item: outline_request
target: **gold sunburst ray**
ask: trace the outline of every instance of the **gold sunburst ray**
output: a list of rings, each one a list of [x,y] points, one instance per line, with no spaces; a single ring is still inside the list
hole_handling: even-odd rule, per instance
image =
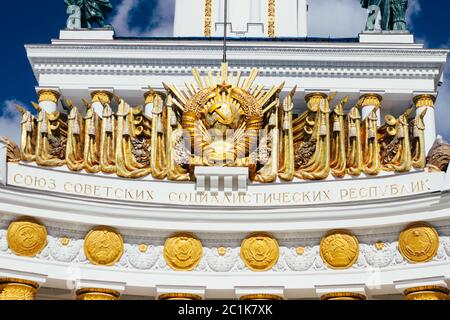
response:
[[[248,92],[256,79],[256,78],[258,74],[258,70],[255,68],[253,69],[252,69],[249,76],[245,82],[243,89]]]
[[[204,89],[204,88],[201,78],[200,73],[198,68],[194,68],[192,72],[195,80],[196,81],[198,86],[200,89],[200,90]]]

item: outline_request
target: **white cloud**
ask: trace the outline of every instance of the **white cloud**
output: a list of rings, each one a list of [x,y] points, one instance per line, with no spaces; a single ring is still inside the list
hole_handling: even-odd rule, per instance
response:
[[[367,19],[367,11],[361,7],[359,0],[308,0],[309,9],[308,16],[308,32],[310,37],[355,37],[364,30]],[[407,20],[410,29],[413,30],[412,17],[418,14],[421,10],[420,4],[419,0],[409,0],[409,6]]]
[[[438,134],[442,135],[447,141],[450,141],[450,63],[447,63],[447,66],[445,72],[443,85],[439,89],[439,93],[436,105],[436,120],[437,130]],[[450,47],[450,38],[446,45],[442,46],[447,48]]]
[[[367,12],[361,6],[359,0],[309,0],[308,3],[309,7],[308,18],[308,32],[310,37],[356,37],[364,28],[367,17]]]
[[[118,36],[132,36],[139,37],[162,36],[173,36],[173,20],[175,4],[175,0],[157,0],[157,3],[153,10],[148,22],[148,26],[143,28],[134,28],[130,27],[132,18],[132,11],[137,8],[146,0],[124,0],[118,5],[116,14],[112,20],[112,24]]]
[[[20,142],[21,122],[22,116],[20,112],[16,109],[16,105],[24,105],[23,103],[14,99],[4,101],[2,106],[3,114],[0,118],[0,136],[5,136],[18,143]]]

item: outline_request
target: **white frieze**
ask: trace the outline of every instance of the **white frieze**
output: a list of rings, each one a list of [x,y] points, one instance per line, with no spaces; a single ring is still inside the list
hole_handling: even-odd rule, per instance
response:
[[[319,255],[318,246],[313,247],[304,247],[304,253],[300,255],[296,252],[296,248],[283,248],[282,252],[284,253],[284,257],[286,264],[290,270],[297,271],[305,271],[310,270],[314,263],[317,257],[320,259]]]
[[[288,243],[308,243],[301,252],[295,247],[281,245],[278,263],[269,272],[279,273],[284,272],[300,272],[323,271],[331,270],[323,261],[320,255],[319,239],[314,240],[314,245],[312,239],[290,239]],[[217,243],[214,238],[209,244],[208,240],[202,240],[204,254],[199,264],[193,271],[201,273],[233,273],[252,272],[240,258],[240,247],[226,247],[225,253],[217,247]],[[404,266],[411,264],[398,252],[398,241],[384,241],[382,246],[376,246],[376,240],[372,243],[359,243],[360,251],[358,260],[349,270],[368,270],[388,268],[399,266]],[[174,272],[166,263],[163,255],[164,245],[149,245],[143,250],[139,244],[125,243],[123,255],[113,268],[128,270],[136,270]],[[26,258],[45,261],[65,263],[72,265],[85,265],[90,264],[84,253],[83,239],[63,238],[48,234],[48,244],[43,251],[33,258]],[[441,236],[439,249],[437,254],[430,263],[437,262],[450,261],[450,236]],[[6,235],[8,230],[0,230],[0,256],[14,256],[8,246]],[[156,243],[155,239],[147,239],[146,243]],[[375,235],[372,239],[379,239]],[[390,234],[385,237],[392,238]]]
[[[146,269],[152,269],[155,265],[162,253],[161,251],[161,247],[155,247],[151,245],[148,246],[145,252],[143,252],[139,249],[139,245],[135,245],[125,244],[125,254],[126,258],[131,266],[137,269],[145,270]]]
[[[205,258],[201,260],[206,260],[207,264],[212,271],[217,272],[229,272],[235,267],[236,263],[239,259],[239,248],[226,248],[226,252],[222,257],[219,253],[218,248],[206,248],[204,251]]]

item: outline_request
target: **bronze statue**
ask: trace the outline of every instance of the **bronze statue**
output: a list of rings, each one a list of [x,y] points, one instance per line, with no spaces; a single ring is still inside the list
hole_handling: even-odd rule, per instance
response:
[[[109,0],[64,0],[67,7],[67,12],[69,15],[67,26],[68,29],[86,28],[92,28],[93,24],[98,24],[98,26],[102,28],[106,26],[105,22],[107,14],[111,13],[113,8]]]
[[[406,24],[406,14],[408,6],[408,0],[360,0],[361,6],[369,11],[368,17],[365,29],[367,31],[374,31],[376,26],[376,21],[379,13],[381,13],[381,30],[386,31],[403,31],[407,29]]]

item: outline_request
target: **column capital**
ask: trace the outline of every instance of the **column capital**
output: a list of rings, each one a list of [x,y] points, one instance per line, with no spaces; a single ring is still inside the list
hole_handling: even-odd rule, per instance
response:
[[[37,88],[38,100],[39,103],[48,101],[57,104],[61,96],[60,92],[58,88]]]
[[[196,300],[198,301],[203,300],[202,296],[188,293],[166,293],[158,296],[158,300]]]
[[[419,286],[421,287],[416,287],[405,289],[403,293],[407,300],[449,300],[449,296],[450,292],[448,288],[441,286]]]
[[[114,290],[99,288],[83,288],[76,291],[77,300],[118,300],[120,296],[119,292]]]
[[[163,99],[167,96],[166,95],[164,92],[156,91],[151,88],[147,88],[143,94],[145,101],[144,103],[147,104],[153,103],[154,101],[155,96],[159,96],[162,100]]]
[[[103,104],[110,104],[112,99],[114,96],[113,92],[112,91],[104,90],[95,90],[90,92],[91,98],[92,98],[92,102],[99,102]]]
[[[312,99],[327,99],[330,93],[329,91],[305,91],[305,101],[309,101]]]
[[[372,107],[380,108],[383,98],[380,94],[376,93],[363,93],[357,103],[360,108],[371,106]]]
[[[237,299],[242,300],[284,300],[284,295],[285,287],[235,287],[235,292]]]
[[[335,292],[331,293],[325,294],[320,297],[321,300],[365,300],[367,299],[365,295],[353,292]]]
[[[282,296],[270,294],[251,294],[249,295],[244,295],[239,298],[239,300],[245,301],[256,300],[284,300]]]
[[[205,296],[206,287],[181,286],[157,286],[156,291],[156,298],[159,300],[204,300]]]
[[[366,291],[366,284],[356,284],[354,285],[340,285],[320,286],[316,286],[316,293],[318,297],[322,300],[366,300],[368,295]]]
[[[0,300],[34,300],[37,291],[40,285],[36,282],[17,278],[0,278]]]
[[[427,107],[434,107],[434,105],[436,101],[436,96],[432,94],[419,94],[415,96],[414,95],[413,101],[416,107],[416,108]]]

